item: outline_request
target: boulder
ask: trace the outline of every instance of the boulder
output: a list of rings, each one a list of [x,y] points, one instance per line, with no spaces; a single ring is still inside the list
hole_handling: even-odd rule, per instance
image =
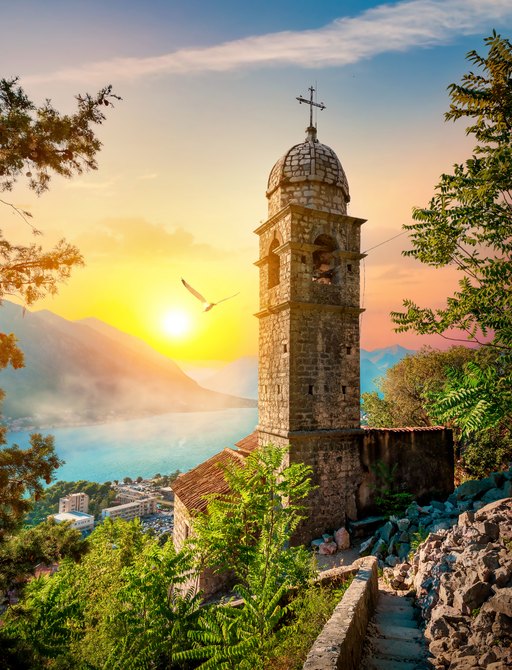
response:
[[[399,545],[397,553],[399,558],[403,560],[407,558],[408,557],[411,550],[410,544],[408,543],[404,543]]]
[[[468,587],[456,590],[453,597],[453,606],[463,612],[471,613],[473,610],[477,609],[485,602],[492,592],[492,587],[488,582],[478,581],[477,582]]]
[[[371,554],[378,557],[383,557],[385,554],[387,549],[387,545],[385,541],[381,538],[379,538],[373,548]]]
[[[465,511],[460,514],[458,520],[458,526],[469,526],[474,522],[475,518],[475,513],[472,511]]]
[[[486,503],[497,501],[509,496],[505,495],[505,491],[501,488],[490,488],[481,498],[481,502]]]
[[[339,550],[346,550],[350,548],[350,535],[347,530],[343,526],[336,531],[334,535],[334,539]]]
[[[365,541],[361,543],[359,551],[359,556],[364,556],[370,553],[371,550],[376,540],[374,536],[372,536]]]
[[[512,588],[503,588],[499,589],[495,595],[489,600],[488,605],[491,608],[495,611],[503,614],[512,619]]]
[[[333,540],[332,542],[323,542],[319,547],[319,554],[324,555],[332,555],[336,553],[338,548],[336,544]]]
[[[399,558],[396,556],[392,555],[388,555],[385,561],[386,564],[391,567],[395,567],[399,562]]]
[[[377,535],[380,538],[387,544],[388,544],[395,530],[395,524],[391,521],[389,521],[385,524],[378,530]]]
[[[408,530],[411,524],[411,520],[407,518],[397,519],[397,525],[398,529],[400,532]]]
[[[455,491],[458,500],[466,500],[470,498],[477,500],[489,490],[495,486],[494,482],[490,477],[480,480],[469,480],[459,485]]]

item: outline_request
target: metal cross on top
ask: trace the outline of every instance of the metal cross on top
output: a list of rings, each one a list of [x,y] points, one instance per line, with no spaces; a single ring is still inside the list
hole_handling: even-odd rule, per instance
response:
[[[308,89],[310,92],[310,98],[309,100],[301,96],[296,97],[300,104],[304,103],[310,105],[310,119],[309,126],[312,127],[313,125],[313,106],[320,108],[321,111],[327,107],[322,103],[318,103],[313,101],[313,96],[316,89],[312,86]]]

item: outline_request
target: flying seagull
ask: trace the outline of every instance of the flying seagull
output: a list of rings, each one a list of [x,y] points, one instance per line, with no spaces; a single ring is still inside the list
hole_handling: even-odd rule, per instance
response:
[[[181,280],[183,284],[188,290],[193,295],[203,304],[204,312],[211,310],[215,306],[229,299],[234,297],[240,293],[238,291],[237,293],[222,299],[215,303],[210,302],[202,295],[191,286],[182,278]]]

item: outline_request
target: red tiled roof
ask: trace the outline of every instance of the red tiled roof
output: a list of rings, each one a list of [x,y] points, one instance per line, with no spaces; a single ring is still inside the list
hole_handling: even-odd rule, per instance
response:
[[[258,434],[257,429],[250,434],[238,441],[235,445],[239,450],[243,452],[250,453],[256,449],[258,445]]]
[[[433,431],[437,431],[446,430],[446,426],[423,426],[411,427],[389,428],[376,428],[367,426],[363,426],[364,430],[368,431],[372,431],[379,432],[377,431],[385,432],[410,432]]]
[[[228,464],[235,463],[243,464],[245,460],[245,454],[230,448],[225,449],[197,466],[188,472],[180,475],[172,484],[172,488],[175,494],[189,511],[205,511],[207,507],[206,495],[215,493],[220,494],[227,493],[229,488],[224,476],[224,469]]]

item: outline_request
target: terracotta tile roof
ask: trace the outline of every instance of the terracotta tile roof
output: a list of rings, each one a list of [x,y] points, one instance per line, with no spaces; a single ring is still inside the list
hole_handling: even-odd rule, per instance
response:
[[[180,475],[172,484],[172,488],[175,494],[189,511],[205,511],[207,506],[204,496],[215,493],[223,494],[230,490],[225,480],[223,468],[230,463],[245,463],[245,454],[234,449],[226,448],[188,472]]]
[[[412,432],[433,431],[437,431],[446,430],[446,426],[425,426],[411,427],[389,428],[376,428],[365,426],[363,426],[364,430],[368,431],[381,432]]]
[[[258,445],[258,434],[256,430],[252,432],[252,433],[238,441],[235,445],[239,450],[243,452],[250,453],[256,449]]]

